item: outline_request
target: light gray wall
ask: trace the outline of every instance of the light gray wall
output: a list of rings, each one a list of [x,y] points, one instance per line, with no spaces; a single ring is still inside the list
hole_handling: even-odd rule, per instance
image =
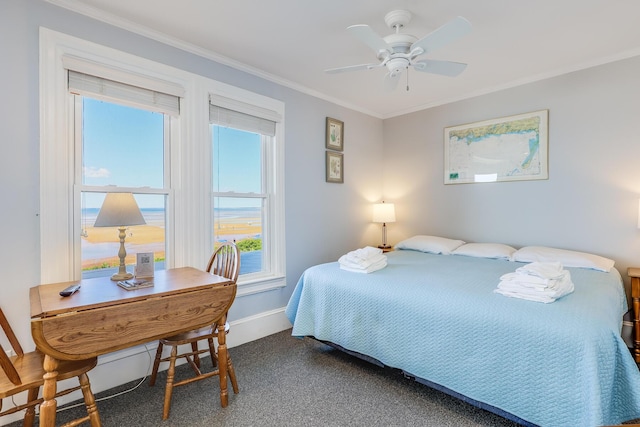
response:
[[[498,92],[386,120],[384,124],[384,193],[396,203],[398,221],[388,230],[391,242],[415,234],[433,234],[477,242],[502,242],[518,247],[528,245],[543,245],[596,253],[613,259],[626,280],[626,267],[640,265],[640,232],[637,227],[640,192],[640,136],[638,129],[640,109],[640,56]],[[549,109],[549,180],[538,181],[443,185],[443,131],[445,127],[533,111]]]
[[[0,198],[2,205],[0,268],[3,276],[0,282],[0,302],[25,346],[30,347],[28,288],[39,284],[40,251],[38,209],[39,201],[39,105],[38,82],[38,33],[41,26],[173,66],[283,101],[285,105],[285,174],[287,287],[280,290],[237,298],[230,313],[231,321],[284,307],[302,271],[313,264],[335,260],[342,254],[377,238],[377,230],[370,222],[370,204],[381,197],[382,177],[379,172],[382,159],[382,120],[353,111],[177,49],[159,43],[38,0],[1,0],[0,5],[0,55],[3,65],[0,69],[3,99],[0,117],[0,144],[2,151],[0,158]],[[324,140],[326,115],[345,121],[345,184],[330,184],[325,182],[325,157]]]

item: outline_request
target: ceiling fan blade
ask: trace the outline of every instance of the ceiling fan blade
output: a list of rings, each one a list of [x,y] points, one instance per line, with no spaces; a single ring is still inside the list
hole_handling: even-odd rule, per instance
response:
[[[325,70],[326,73],[332,74],[352,71],[363,70],[375,68],[381,66],[380,64],[358,64],[360,65],[356,65],[334,68]]]
[[[472,27],[469,21],[462,17],[459,16],[420,39],[413,43],[410,50],[413,51],[417,48],[421,48],[425,51],[422,53],[430,53],[456,40],[469,33]]]
[[[391,51],[389,46],[384,39],[380,36],[367,25],[363,24],[355,25],[347,27],[347,30],[351,32],[354,36],[364,43],[377,53],[381,51]]]
[[[424,60],[416,61],[412,64],[415,70],[428,73],[436,74],[453,77],[457,76],[465,70],[468,64],[463,63],[425,59]]]

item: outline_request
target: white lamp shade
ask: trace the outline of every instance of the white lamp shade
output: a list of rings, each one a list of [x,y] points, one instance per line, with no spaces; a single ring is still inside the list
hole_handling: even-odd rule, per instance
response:
[[[373,222],[378,223],[391,223],[396,221],[394,203],[380,203],[373,205]]]
[[[132,193],[108,193],[98,214],[94,226],[97,227],[117,227],[146,224],[135,199]]]

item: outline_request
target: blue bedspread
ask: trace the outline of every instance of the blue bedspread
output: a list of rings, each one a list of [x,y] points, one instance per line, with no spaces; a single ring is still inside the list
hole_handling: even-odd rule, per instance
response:
[[[592,426],[614,424],[640,417],[640,373],[620,334],[622,321],[627,305],[620,275],[615,269],[610,273],[568,267],[576,290],[553,303],[547,304],[506,297],[493,292],[504,273],[515,271],[522,263],[453,255],[435,255],[406,250],[388,253],[388,267],[371,274],[352,273],[341,270],[338,263],[323,264],[306,269],[299,281],[285,310],[296,336],[311,336],[372,357],[384,363],[535,424],[543,426]]]

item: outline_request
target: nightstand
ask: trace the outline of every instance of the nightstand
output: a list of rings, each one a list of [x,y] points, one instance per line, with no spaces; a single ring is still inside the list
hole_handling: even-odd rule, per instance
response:
[[[634,330],[634,356],[636,363],[640,363],[640,268],[631,267],[626,271],[631,280],[632,309]]]

